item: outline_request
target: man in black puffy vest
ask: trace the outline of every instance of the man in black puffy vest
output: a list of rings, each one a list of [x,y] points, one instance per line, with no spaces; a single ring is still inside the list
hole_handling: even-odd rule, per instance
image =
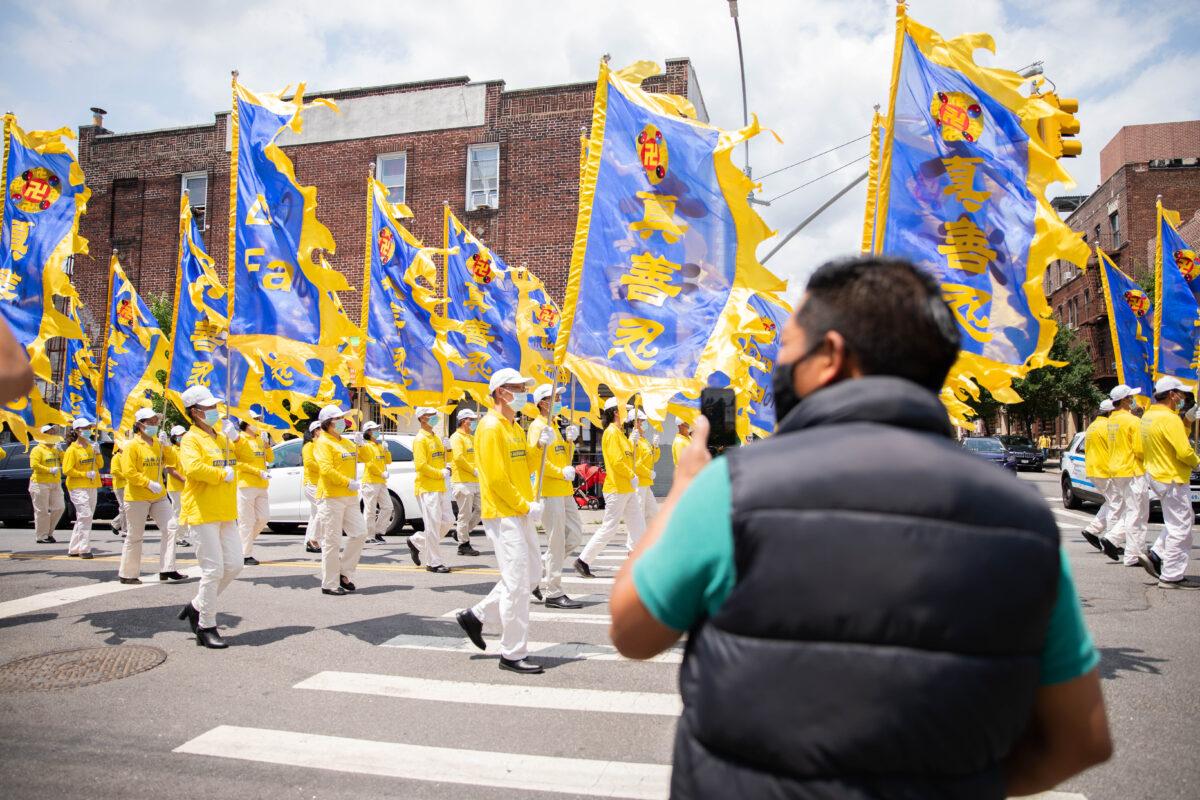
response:
[[[934,281],[904,261],[858,258],[824,265],[812,276],[798,310],[785,327],[773,383],[779,423],[774,437],[710,461],[705,446],[708,424],[700,417],[663,508],[616,580],[612,601],[612,642],[628,658],[650,658],[689,634],[680,680],[684,709],[677,730],[671,790],[673,798],[1003,798],[1040,792],[1109,757],[1111,746],[1092,645],[1051,512],[1035,491],[957,446],[938,392],[958,354],[959,330]]]

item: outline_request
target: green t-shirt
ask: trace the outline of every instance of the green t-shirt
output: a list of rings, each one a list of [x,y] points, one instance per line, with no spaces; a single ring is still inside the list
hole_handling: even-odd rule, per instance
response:
[[[643,604],[658,621],[674,630],[687,631],[702,618],[714,615],[732,591],[736,582],[731,514],[731,490],[727,460],[719,457],[701,472],[685,492],[658,541],[640,557],[633,567],[634,585]],[[1072,680],[1092,670],[1100,659],[1086,627],[1066,555],[1060,551],[1060,572],[1058,592],[1041,658],[1041,684],[1048,685]]]

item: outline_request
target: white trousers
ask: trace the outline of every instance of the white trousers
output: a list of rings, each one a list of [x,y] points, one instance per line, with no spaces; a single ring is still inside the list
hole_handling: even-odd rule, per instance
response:
[[[118,513],[111,523],[113,531],[123,533],[127,532],[127,513],[124,488],[113,490],[117,501]]]
[[[648,527],[651,521],[658,512],[658,506],[657,501],[650,486],[640,486],[637,491],[642,510],[644,522],[644,527]]]
[[[1164,527],[1153,548],[1162,560],[1161,580],[1170,582],[1182,580],[1186,572],[1193,542],[1194,513],[1190,497],[1190,486],[1186,484],[1166,484],[1148,478],[1151,492],[1161,501]]]
[[[447,492],[427,492],[417,495],[417,499],[424,524],[424,530],[411,535],[410,540],[416,546],[427,566],[438,566],[443,564],[439,543],[441,539],[455,522],[450,496]]]
[[[317,489],[316,485],[304,483],[303,488],[304,494],[309,504],[309,517],[306,532],[306,543],[308,543],[319,546],[323,539],[320,533],[318,510],[318,506]]]
[[[155,501],[130,501],[127,505],[128,534],[124,540],[119,570],[119,576],[123,578],[137,578],[140,574],[144,533],[148,516],[152,517],[160,533],[160,548],[159,573],[172,572],[176,570],[176,537],[170,526],[172,510],[166,497]]]
[[[458,506],[457,529],[457,539],[460,544],[469,543],[470,532],[481,523],[481,514],[480,488],[478,483],[457,483],[452,483],[452,499]]]
[[[86,489],[73,489],[69,491],[69,496],[75,510],[76,517],[71,538],[68,547],[68,554],[81,554],[90,550],[90,536],[97,500],[98,490],[94,488]]]
[[[190,526],[190,534],[193,538],[201,573],[201,577],[193,605],[199,613],[199,625],[203,628],[216,627],[217,613],[216,606],[218,597],[238,575],[243,567],[243,560],[241,542],[235,521],[231,520]]]
[[[543,594],[545,598],[561,597],[564,593],[561,584],[562,571],[566,557],[578,548],[582,540],[582,523],[578,508],[572,496],[544,497],[544,508],[542,518],[542,525],[547,534],[547,546],[542,558],[542,580]]]
[[[483,520],[484,531],[494,547],[500,572],[500,579],[486,597],[471,610],[485,624],[500,622],[501,630],[500,652],[503,658],[517,661],[527,656],[530,596],[540,581],[541,569],[536,529],[528,515]]]
[[[367,531],[364,518],[359,509],[358,496],[344,497],[325,497],[318,501],[318,523],[322,536],[322,588],[332,590],[340,585],[339,577],[344,576],[352,582],[363,547]],[[340,550],[342,531],[348,536],[344,551]]]
[[[1133,478],[1121,478],[1113,477],[1108,479],[1107,484],[1108,494],[1111,498],[1111,503],[1108,524],[1108,530],[1105,537],[1118,546],[1123,546],[1125,541],[1127,506],[1129,499],[1129,485]]]
[[[644,532],[644,518],[638,496],[634,493],[619,494],[612,492],[604,491],[605,507],[601,523],[588,542],[579,558],[590,566],[593,560],[604,548],[616,533],[618,524],[623,520],[627,528],[629,542],[635,547]]]
[[[30,481],[29,490],[35,515],[35,537],[38,542],[44,540],[52,535],[65,510],[65,503],[61,483],[39,483]]]
[[[1114,503],[1109,479],[1096,477],[1091,477],[1095,490],[1102,495],[1103,501],[1095,517],[1085,530],[1096,535],[1101,535],[1110,524],[1112,511]]]
[[[386,483],[363,483],[360,491],[366,528],[366,535],[371,536],[386,533],[390,515],[384,512],[392,505]]]
[[[168,525],[169,533],[177,543],[179,538],[181,507],[181,493],[177,491],[168,491],[167,498],[171,506],[172,515]]]
[[[1121,517],[1119,525],[1108,533],[1106,538],[1118,547],[1123,547],[1125,551],[1124,562],[1127,566],[1135,566],[1139,563],[1137,557],[1145,552],[1149,513],[1149,483],[1146,475],[1141,475],[1126,479],[1109,479],[1113,480],[1123,480],[1123,497],[1121,505]]]
[[[268,490],[260,488],[237,488],[237,508],[239,536],[242,542],[243,552],[243,557],[251,556],[254,542],[269,521],[270,516]]]

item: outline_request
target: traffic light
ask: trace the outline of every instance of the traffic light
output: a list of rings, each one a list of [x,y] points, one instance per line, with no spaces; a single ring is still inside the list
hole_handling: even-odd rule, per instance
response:
[[[1070,116],[1065,122],[1054,118],[1046,118],[1038,121],[1038,133],[1043,142],[1055,158],[1073,158],[1082,154],[1082,144],[1074,138],[1080,131],[1080,123],[1074,115],[1079,111],[1079,101],[1074,98],[1059,97],[1056,92],[1050,91],[1036,96]]]

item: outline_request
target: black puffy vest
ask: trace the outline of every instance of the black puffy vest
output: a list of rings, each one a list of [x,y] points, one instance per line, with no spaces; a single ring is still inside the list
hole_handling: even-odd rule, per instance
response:
[[[1039,681],[1039,663],[1058,586],[1059,544],[1056,524],[1045,502],[1032,489],[955,444],[945,411],[934,394],[902,379],[873,377],[840,383],[813,394],[783,420],[775,436],[729,455],[737,584],[717,613],[691,630],[680,678],[684,709],[676,734],[672,798],[890,798],[1004,798],[1002,762],[1026,727]]]

